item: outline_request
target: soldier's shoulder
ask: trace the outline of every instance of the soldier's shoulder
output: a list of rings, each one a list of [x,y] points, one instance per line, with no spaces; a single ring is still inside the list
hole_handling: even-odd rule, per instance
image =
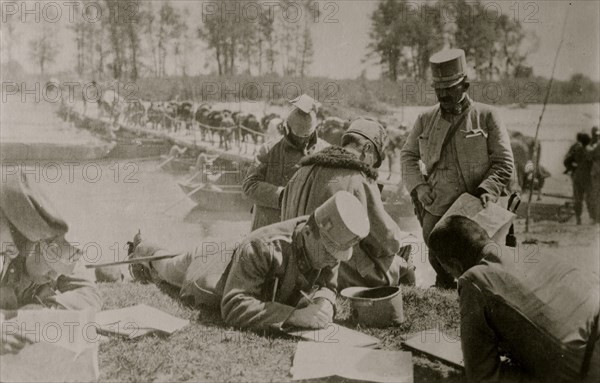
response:
[[[306,222],[308,217],[298,217],[293,219],[266,226],[253,231],[243,239],[243,243],[269,243],[275,241],[283,241],[290,242],[294,230],[298,224]]]
[[[473,102],[472,107],[472,109],[481,115],[489,115],[498,116],[498,110],[495,106],[478,102]]]
[[[440,107],[439,103],[432,106],[428,107],[420,112],[418,116],[418,119],[428,119],[433,117],[438,111]]]
[[[271,150],[275,147],[281,145],[282,145],[284,137],[282,136],[280,137],[272,138],[265,142],[262,146],[266,151],[270,151]]]
[[[283,137],[278,137],[280,138],[275,138],[267,141],[261,145],[258,152],[258,157],[267,155],[282,144]]]

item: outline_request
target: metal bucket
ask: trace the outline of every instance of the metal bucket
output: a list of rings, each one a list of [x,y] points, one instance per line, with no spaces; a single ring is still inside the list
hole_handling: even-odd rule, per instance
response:
[[[347,288],[341,291],[341,295],[350,300],[354,314],[360,324],[369,327],[386,327],[398,324],[404,322],[403,304],[400,286],[386,286],[373,288],[361,287],[353,287]]]

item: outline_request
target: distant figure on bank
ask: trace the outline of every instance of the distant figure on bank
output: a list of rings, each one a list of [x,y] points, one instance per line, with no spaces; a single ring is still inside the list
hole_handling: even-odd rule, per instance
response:
[[[430,231],[461,194],[468,193],[479,198],[484,206],[489,202],[496,202],[499,196],[504,193],[513,176],[514,164],[509,137],[495,110],[487,105],[471,101],[467,93],[469,86],[466,75],[467,67],[465,53],[458,48],[435,53],[430,59],[433,76],[433,84],[439,104],[421,114],[416,121],[401,152],[402,173],[405,184],[413,199],[416,213],[422,227],[424,240],[427,245]],[[440,266],[439,259],[444,256],[443,252],[429,251],[429,261],[437,274],[435,286],[443,288],[455,288],[454,278]]]
[[[288,183],[283,194],[282,205],[282,221],[309,214],[338,191],[346,191],[357,197],[366,209],[372,229],[367,237],[355,245],[352,259],[339,265],[338,289],[356,286],[395,286],[400,283],[415,285],[414,267],[410,259],[412,246],[409,244],[417,240],[408,233],[403,232],[385,210],[377,183],[378,175],[377,171],[385,157],[387,138],[386,130],[376,120],[362,117],[353,121],[341,139],[343,147],[331,146],[301,160],[299,169]]]
[[[599,138],[598,127],[592,127],[592,133],[591,144],[588,148],[588,156],[592,163],[590,172],[591,180],[591,187],[590,200],[594,207],[594,215],[593,219],[595,224],[600,224],[600,142]]]
[[[337,286],[337,269],[340,261],[348,261],[352,255],[352,246],[369,233],[369,222],[363,206],[355,197],[346,192],[339,192],[329,199],[309,216],[304,216],[267,226],[252,232],[231,252],[218,251],[211,255],[188,252],[173,258],[133,266],[132,271],[134,279],[142,281],[164,281],[181,289],[181,296],[194,296],[196,303],[219,308],[224,321],[231,326],[261,330],[291,326],[310,328],[324,328],[333,320]],[[133,252],[132,258],[172,253],[141,241]],[[312,303],[303,297],[302,292],[312,296]]]
[[[598,329],[598,316],[600,300],[598,275],[586,270],[577,269],[562,257],[547,253],[535,255],[535,260],[520,257],[520,261],[515,261],[515,249],[499,245],[491,240],[484,229],[472,220],[461,216],[450,216],[438,224],[429,237],[429,247],[437,251],[444,250],[446,256],[440,259],[442,266],[457,279],[460,307],[460,332],[466,375],[470,382],[508,382],[525,381],[558,382],[577,381],[598,382],[600,378],[600,333]],[[500,355],[507,355],[513,363],[509,365],[501,361]]]
[[[588,149],[591,139],[589,135],[585,133],[578,133],[576,137],[577,141],[569,150],[564,159],[563,163],[566,169],[565,173],[570,175],[572,179],[576,220],[577,226],[582,224],[581,216],[583,208],[583,203],[585,199],[590,219],[594,221],[596,216],[596,204],[592,189],[592,178],[591,174],[592,164],[592,159]]]
[[[251,166],[245,179],[242,184],[244,195],[254,202],[253,213],[252,231],[257,229],[280,221],[280,200],[284,187],[295,172],[297,163],[305,156],[321,150],[330,145],[318,138],[316,133],[317,120],[316,116],[319,105],[315,100],[305,94],[291,102],[294,107],[284,123],[285,127],[285,135],[277,141],[268,142],[262,145],[256,157],[255,164]]]

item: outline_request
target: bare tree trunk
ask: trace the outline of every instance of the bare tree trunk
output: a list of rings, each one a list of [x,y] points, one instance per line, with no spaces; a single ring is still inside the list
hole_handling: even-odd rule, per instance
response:
[[[263,43],[262,39],[259,38],[258,41],[258,74],[259,76],[262,75],[262,69],[263,53],[263,49],[262,45]]]
[[[218,72],[219,76],[222,76],[223,74],[222,62],[221,57],[221,45],[219,42],[216,47],[216,58],[218,66]]]

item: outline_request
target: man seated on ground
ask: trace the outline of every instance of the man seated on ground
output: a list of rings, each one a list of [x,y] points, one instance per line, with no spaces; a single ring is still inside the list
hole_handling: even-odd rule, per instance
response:
[[[355,197],[345,192],[339,192],[328,200],[312,214],[261,228],[252,232],[238,245],[229,257],[222,253],[211,256],[189,252],[170,259],[155,261],[133,269],[134,278],[143,281],[164,281],[181,288],[181,296],[193,296],[197,303],[220,307],[223,320],[229,325],[242,328],[265,329],[293,326],[305,328],[322,328],[333,320],[336,293],[337,267],[340,261],[347,261],[352,255],[352,246],[369,233],[369,221],[362,205]],[[141,242],[132,253],[132,258],[169,254],[157,247]],[[312,295],[312,304],[302,296],[302,292]]]
[[[372,287],[404,284],[415,285],[414,267],[409,259],[411,251],[410,241],[415,242],[415,238],[403,232],[385,210],[377,183],[378,175],[377,169],[380,167],[385,155],[384,149],[387,141],[387,132],[377,121],[363,117],[353,121],[342,137],[342,147],[332,146],[301,160],[299,169],[288,183],[284,191],[282,202],[282,220],[291,219],[303,215],[310,214],[319,206],[338,191],[346,191],[357,197],[367,211],[371,228],[368,236],[355,245],[352,259],[339,265],[338,289],[354,286],[367,286]]]
[[[470,219],[460,216],[450,216],[439,223],[428,238],[432,249],[445,251],[445,257],[440,258],[441,265],[458,280],[461,322],[461,340],[467,378],[471,381],[512,381],[532,379],[542,381],[597,381],[600,377],[600,353],[598,324],[599,300],[599,276],[576,268],[553,254],[537,254],[524,258],[516,249],[498,245],[490,240],[484,229]],[[501,352],[507,354],[512,362],[510,366],[500,361]]]
[[[15,314],[14,310],[45,307],[50,308],[76,310],[88,309],[101,310],[102,300],[94,283],[74,272],[80,250],[73,247],[65,240],[64,236],[68,230],[68,226],[53,209],[51,205],[21,172],[14,174],[3,174],[2,192],[0,194],[0,235],[2,242],[0,253],[0,319],[8,319]],[[24,346],[25,341],[14,336],[2,333],[2,345],[0,353],[16,353]]]

